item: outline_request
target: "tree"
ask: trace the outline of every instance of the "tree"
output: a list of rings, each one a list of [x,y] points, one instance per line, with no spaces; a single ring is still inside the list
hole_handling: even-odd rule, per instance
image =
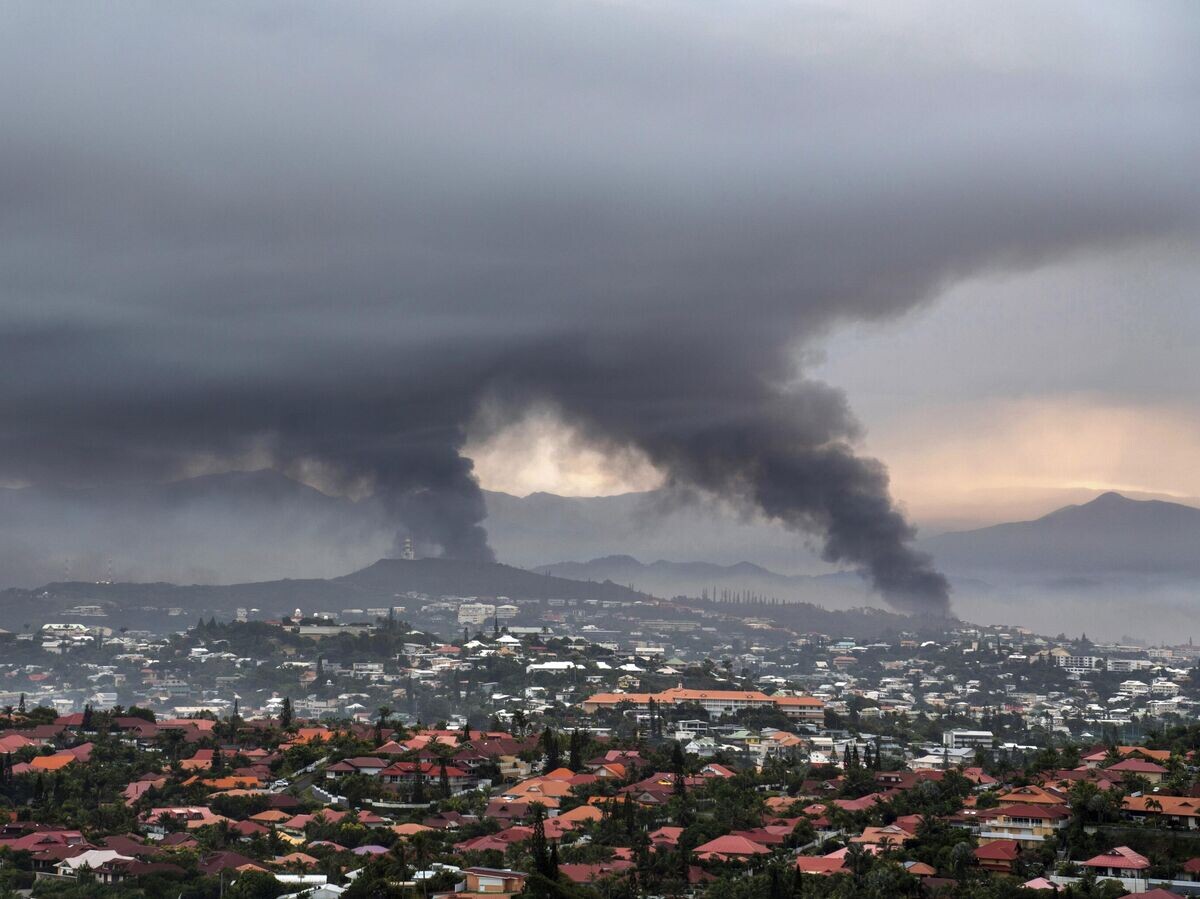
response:
[[[956,879],[961,880],[965,878],[970,868],[975,863],[975,855],[970,843],[964,841],[956,844],[950,852],[950,860],[951,870]]]
[[[561,764],[561,753],[556,734],[548,725],[544,730],[541,737],[542,749],[546,759],[545,767],[545,771],[551,771],[557,769]]]
[[[446,759],[444,756],[439,759],[439,780],[443,799],[449,798],[451,794],[451,788]]]
[[[223,890],[223,894],[234,899],[273,899],[289,888],[282,884],[271,874],[259,871],[248,871],[238,875],[236,879]]]
[[[545,816],[544,806],[540,803],[532,803],[530,807],[533,832],[530,839],[530,850],[535,872],[546,877],[550,877],[551,860],[544,826]]]
[[[388,726],[388,720],[391,716],[391,708],[387,706],[379,706],[379,717],[376,721],[376,746],[383,744],[383,731],[384,727]]]
[[[680,741],[675,741],[672,752],[672,770],[674,775],[673,792],[675,796],[682,798],[686,795],[686,759]]]
[[[153,723],[156,721],[156,715],[151,709],[134,705],[127,710],[127,716],[144,720]]]
[[[851,843],[847,849],[845,856],[845,867],[849,870],[856,881],[861,881],[872,864],[872,856],[863,843]]]
[[[578,728],[572,731],[569,744],[569,758],[567,767],[571,769],[574,773],[579,773],[583,769],[582,752],[582,734]]]
[[[280,722],[282,729],[286,731],[291,729],[293,721],[293,708],[290,696],[285,696],[281,707],[280,718]]]

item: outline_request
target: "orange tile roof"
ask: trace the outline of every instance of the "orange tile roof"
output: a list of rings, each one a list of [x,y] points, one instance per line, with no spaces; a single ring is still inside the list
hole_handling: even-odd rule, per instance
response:
[[[1123,801],[1124,810],[1140,813],[1159,814],[1170,816],[1187,817],[1200,817],[1200,799],[1189,797],[1184,797],[1152,794],[1126,797]]]
[[[1038,786],[1030,785],[1014,789],[997,797],[1001,804],[1013,803],[1051,805],[1065,805],[1067,802],[1066,798],[1052,793]]]
[[[67,752],[46,756],[38,756],[33,758],[30,763],[32,769],[42,771],[57,771],[76,761],[75,757]]]
[[[712,700],[718,701],[772,703],[784,707],[823,707],[823,701],[815,697],[805,696],[770,696],[760,691],[698,690],[676,687],[657,693],[597,693],[583,701],[587,704],[614,705],[623,702],[638,704],[648,704],[651,700],[668,703]]]

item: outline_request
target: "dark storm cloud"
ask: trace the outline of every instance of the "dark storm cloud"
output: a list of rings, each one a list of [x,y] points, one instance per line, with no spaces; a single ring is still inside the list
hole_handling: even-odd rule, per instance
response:
[[[0,15],[0,292],[0,478],[83,482],[172,476],[197,456],[234,458],[257,446],[281,469],[314,464],[347,483],[369,477],[401,523],[452,555],[487,557],[481,496],[459,451],[479,404],[552,403],[599,441],[640,447],[680,485],[715,491],[824,539],[826,558],[863,567],[887,598],[903,608],[945,609],[946,582],[907,545],[912,531],[891,502],[882,465],[853,455],[856,425],[836,390],[804,380],[795,352],[840,321],[893,317],[980,269],[1032,266],[1070,252],[1191,232],[1196,213],[1196,16],[1186,4],[1047,20],[1038,7],[955,8],[953,24],[911,15],[912,32],[861,13],[790,4],[764,6],[609,3],[203,5],[155,2],[112,9],[10,3]],[[977,36],[1021,37],[1063,36],[1072,46],[1005,56]]]

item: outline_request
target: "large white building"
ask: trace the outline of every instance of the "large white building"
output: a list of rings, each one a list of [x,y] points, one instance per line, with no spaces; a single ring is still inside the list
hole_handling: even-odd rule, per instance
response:
[[[982,748],[992,748],[994,741],[994,737],[992,731],[979,730],[951,729],[943,732],[943,745],[948,748],[955,749],[984,747]]]
[[[481,626],[493,620],[496,613],[496,608],[495,604],[476,602],[464,602],[458,607],[457,620],[460,625],[468,625]]]

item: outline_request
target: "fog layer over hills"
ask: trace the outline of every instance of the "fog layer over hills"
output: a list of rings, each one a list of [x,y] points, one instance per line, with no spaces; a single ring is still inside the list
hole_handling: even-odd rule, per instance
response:
[[[0,586],[32,587],[60,580],[108,580],[115,580],[213,584],[292,578],[335,578],[392,553],[392,532],[375,503],[331,497],[271,471],[215,475],[164,484],[73,490],[42,487],[0,490]],[[956,614],[970,620],[1019,624],[1053,632],[1087,630],[1090,635],[1176,638],[1189,635],[1200,595],[1200,510],[1177,503],[1135,500],[1110,493],[1033,520],[927,537],[920,543],[953,578]],[[839,608],[879,604],[856,573],[832,571],[793,534],[761,522],[744,519],[719,506],[672,506],[656,493],[589,498],[489,493],[487,528],[502,562],[576,580],[614,582],[658,595],[748,593]]]
[[[284,578],[334,577],[359,568],[392,553],[393,531],[385,525],[381,510],[371,501],[359,503],[329,496],[270,470],[206,476],[163,484],[141,484],[85,489],[38,487],[0,490],[0,587],[37,585],[60,580],[119,580],[211,584]]]

